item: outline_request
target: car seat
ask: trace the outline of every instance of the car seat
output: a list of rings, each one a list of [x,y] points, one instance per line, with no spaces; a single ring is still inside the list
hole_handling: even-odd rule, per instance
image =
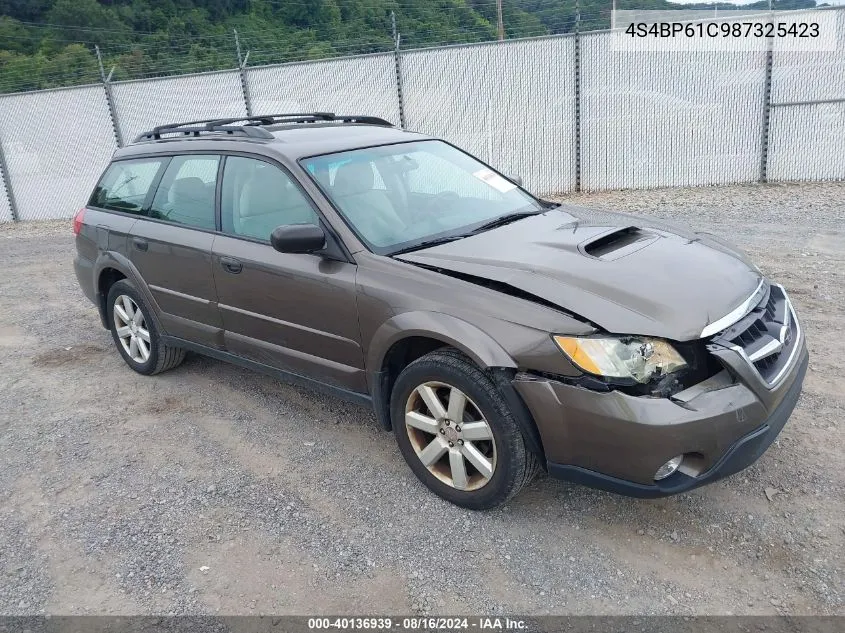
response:
[[[374,188],[374,172],[371,164],[366,162],[349,162],[339,167],[335,175],[332,190],[334,199],[346,217],[363,236],[373,244],[381,246],[401,241],[401,236],[407,227],[398,215],[385,191]]]

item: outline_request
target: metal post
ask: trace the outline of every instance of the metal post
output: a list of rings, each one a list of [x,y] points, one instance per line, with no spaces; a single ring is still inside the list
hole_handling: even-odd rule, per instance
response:
[[[111,78],[114,71],[113,66],[107,77],[105,73],[101,53],[99,47],[95,45],[95,49],[98,61],[101,80],[103,85],[110,117],[112,124],[115,140],[118,147],[124,147],[123,138],[119,123],[118,117],[111,87]]]
[[[502,4],[502,0],[497,0],[497,32],[499,41],[504,41],[504,28],[503,19]]]
[[[581,72],[580,27],[580,5],[579,0],[575,0],[575,5],[576,17],[575,15],[574,54],[575,88],[575,181],[575,191],[580,193],[581,189]]]
[[[773,38],[767,38],[763,99],[763,116],[761,138],[760,182],[766,183],[768,178],[767,174],[769,149],[770,121],[772,105],[771,98],[772,75],[773,65]],[[774,18],[770,13],[770,21]]]
[[[395,12],[391,11],[391,16],[392,32],[394,43],[394,59],[397,91],[399,115],[400,119],[400,127],[405,130],[406,126],[403,88],[400,60],[400,46],[401,36],[397,29]]]
[[[12,220],[17,223],[20,219],[16,202],[12,187],[11,179],[2,146],[2,140],[0,140],[0,176],[5,186],[5,190],[11,213]]]
[[[243,97],[247,114],[248,117],[252,117],[253,113],[249,88],[246,71],[246,67],[249,55],[249,50],[244,58],[242,56],[238,33],[236,29],[233,29],[235,40],[238,60],[238,64]]]

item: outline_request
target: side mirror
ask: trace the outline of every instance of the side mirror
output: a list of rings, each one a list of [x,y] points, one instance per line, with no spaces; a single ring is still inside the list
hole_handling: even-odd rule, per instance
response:
[[[319,226],[311,224],[295,224],[280,226],[273,230],[270,240],[274,249],[283,253],[311,253],[323,249],[326,243],[326,237],[323,229]]]
[[[523,183],[523,178],[522,180],[521,176],[515,175],[511,175],[507,177],[509,178],[508,179],[515,184],[520,187],[522,187]]]

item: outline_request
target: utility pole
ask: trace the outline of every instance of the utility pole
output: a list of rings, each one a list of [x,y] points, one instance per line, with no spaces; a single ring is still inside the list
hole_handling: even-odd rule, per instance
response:
[[[504,28],[503,21],[502,4],[503,0],[497,0],[497,18],[498,38],[499,42],[504,40]]]

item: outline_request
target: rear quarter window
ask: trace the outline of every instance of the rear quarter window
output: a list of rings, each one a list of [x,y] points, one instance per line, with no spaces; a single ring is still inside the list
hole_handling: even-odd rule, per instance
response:
[[[163,159],[140,159],[114,162],[109,166],[96,187],[89,201],[89,205],[94,207],[111,210],[139,214],[143,211],[145,201],[158,172],[164,161]]]

